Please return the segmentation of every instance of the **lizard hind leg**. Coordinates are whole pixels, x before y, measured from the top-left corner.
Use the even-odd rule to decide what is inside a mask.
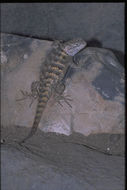
[[[33,81],[31,85],[31,92],[29,92],[21,90],[20,91],[22,95],[22,98],[18,99],[15,100],[17,101],[21,101],[26,99],[29,98],[31,99],[31,102],[29,106],[30,108],[32,104],[33,104],[34,100],[38,98],[39,94],[39,88],[40,82],[38,81]]]
[[[69,95],[63,95],[63,93],[65,89],[65,85],[63,81],[61,81],[56,87],[55,89],[54,89],[56,93],[55,94],[55,102],[58,102],[63,108],[62,102],[65,102],[68,106],[72,108],[70,101],[72,101],[72,100]]]
[[[71,96],[68,95],[58,95],[60,96],[56,97],[58,103],[63,107],[62,103],[60,102],[62,101],[66,103],[71,109],[72,107],[72,106],[70,102],[74,101],[69,97]]]
[[[61,82],[56,86],[55,91],[57,94],[62,95],[65,89],[65,84],[62,82]]]

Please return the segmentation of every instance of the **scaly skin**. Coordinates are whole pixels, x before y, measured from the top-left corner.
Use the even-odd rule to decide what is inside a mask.
[[[25,138],[19,143],[23,143],[28,139],[34,135],[37,130],[37,128],[41,119],[42,114],[46,107],[47,103],[51,96],[53,91],[57,86],[62,79],[63,79],[66,72],[69,66],[68,57],[73,56],[81,50],[86,46],[86,42],[85,42],[82,40],[76,40],[68,42],[62,44],[58,42],[55,42],[52,50],[45,61],[43,70],[43,74],[41,71],[40,77],[40,81],[39,94],[37,107],[33,125],[31,131],[26,138]]]

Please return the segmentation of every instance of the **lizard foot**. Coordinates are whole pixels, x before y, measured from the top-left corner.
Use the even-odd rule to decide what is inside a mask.
[[[21,93],[23,97],[19,99],[16,99],[16,101],[21,101],[26,99],[29,98],[31,99],[31,102],[29,106],[30,108],[32,104],[33,104],[34,100],[38,98],[39,94],[39,88],[40,82],[38,81],[33,81],[31,85],[31,92],[30,93],[26,91],[20,90]]]
[[[71,108],[72,108],[72,106],[70,102],[74,101],[69,97],[71,96],[68,95],[60,95],[55,97],[56,102],[57,102],[63,107],[62,103],[60,102],[63,101]]]

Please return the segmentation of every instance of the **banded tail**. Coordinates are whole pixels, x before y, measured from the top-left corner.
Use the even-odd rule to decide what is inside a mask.
[[[50,91],[46,90],[44,91],[40,94],[37,106],[37,108],[33,124],[32,128],[30,132],[27,137],[26,137],[19,143],[23,143],[28,139],[34,135],[37,130],[39,124],[41,119],[41,117],[46,106],[49,99],[49,92]]]

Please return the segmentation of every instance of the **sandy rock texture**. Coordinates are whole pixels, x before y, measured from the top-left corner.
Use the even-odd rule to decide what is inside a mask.
[[[78,64],[77,66],[73,65],[66,78],[66,88],[64,92],[64,97],[68,96],[73,100],[69,102],[70,106],[65,101],[61,100],[62,106],[56,101],[50,101],[46,108],[39,125],[39,129],[45,132],[54,132],[59,134],[70,135],[74,133],[78,133],[87,136],[95,134],[117,134],[124,135],[124,70],[112,52],[105,49],[88,47],[76,56],[75,60]],[[32,82],[38,80],[40,68],[41,67],[46,56],[51,49],[52,42],[28,38],[12,35],[2,34],[2,50],[1,55],[2,81],[1,86],[2,110],[1,114],[2,116],[2,127],[11,126],[27,127],[31,128],[33,122],[37,101],[36,99],[30,108],[31,101],[30,97],[21,101],[16,101],[22,97],[20,90],[30,92],[30,87]]]

